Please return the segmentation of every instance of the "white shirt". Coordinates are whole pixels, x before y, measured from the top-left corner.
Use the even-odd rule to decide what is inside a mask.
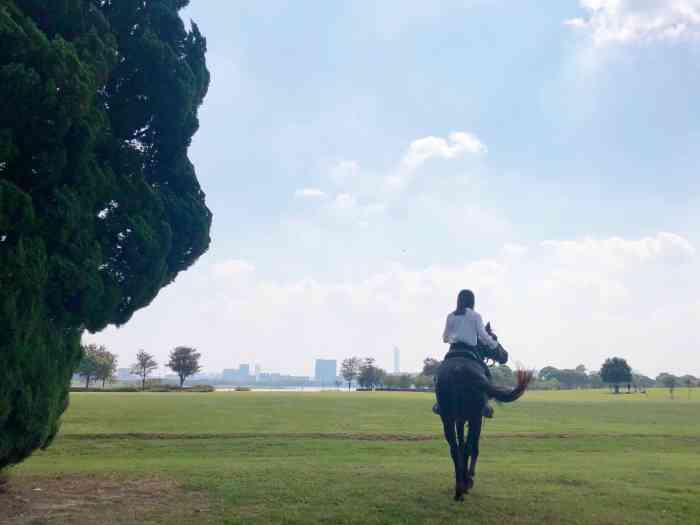
[[[452,344],[461,342],[476,347],[478,340],[493,349],[497,348],[498,344],[485,330],[483,320],[480,314],[468,308],[467,308],[464,315],[457,315],[450,313],[447,318],[445,329],[443,335],[443,342]]]

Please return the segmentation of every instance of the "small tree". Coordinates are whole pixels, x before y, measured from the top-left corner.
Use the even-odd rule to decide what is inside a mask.
[[[97,364],[97,369],[95,377],[96,380],[101,380],[103,390],[106,381],[112,382],[113,381],[117,366],[117,356],[104,348],[99,354]]]
[[[82,357],[78,366],[77,371],[78,375],[85,380],[85,388],[89,388],[91,380],[95,380],[98,374],[100,361],[102,352],[106,351],[106,347],[93,344],[89,344],[81,346],[82,352]]]
[[[384,385],[386,388],[393,389],[401,387],[399,386],[400,379],[399,375],[393,374],[387,374],[387,375],[384,379]]]
[[[697,383],[697,378],[691,375],[686,375],[680,378],[682,382],[687,388],[688,395],[688,399],[692,398],[691,397],[691,390]]]
[[[400,374],[398,382],[398,386],[401,388],[410,388],[413,383],[413,378],[408,374]]]
[[[558,382],[559,378],[558,376],[559,374],[559,370],[552,366],[548,366],[541,369],[538,374],[538,379],[541,381],[548,381],[556,379]]]
[[[199,365],[199,361],[201,354],[197,352],[195,348],[181,346],[177,346],[170,354],[170,360],[166,365],[179,376],[180,382],[180,388],[182,388],[186,379],[201,370],[201,366]]]
[[[442,362],[432,357],[427,357],[423,362],[423,368],[421,374],[425,376],[432,376],[436,375],[438,369]]]
[[[678,378],[672,374],[662,373],[656,380],[665,387],[669,389],[671,399],[674,399],[674,395],[675,389],[678,383]]]
[[[348,382],[348,390],[350,390],[352,382],[358,377],[361,360],[357,357],[351,357],[343,360],[341,367],[341,374],[344,379]]]
[[[625,383],[630,383],[632,379],[632,375],[631,368],[625,359],[617,357],[607,358],[601,368],[600,375],[604,383],[605,382],[612,386],[615,394],[619,394],[619,385]]]
[[[361,365],[358,379],[358,383],[364,388],[368,388],[373,389],[382,384],[386,373],[384,370],[374,365],[375,359],[370,357],[365,359]]]
[[[414,380],[414,384],[416,388],[420,389],[433,388],[434,386],[434,381],[433,376],[428,376],[423,374],[419,374]]]
[[[153,371],[157,369],[158,365],[154,358],[154,356],[146,352],[142,349],[140,349],[136,357],[136,363],[132,364],[130,372],[141,377],[142,383],[142,390],[145,390],[145,384],[148,377]]]
[[[493,382],[502,385],[510,386],[514,386],[516,382],[516,378],[514,373],[512,369],[507,365],[499,365],[491,368]]]

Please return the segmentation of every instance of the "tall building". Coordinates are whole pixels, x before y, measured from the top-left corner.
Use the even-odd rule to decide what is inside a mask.
[[[246,364],[241,364],[238,369],[224,369],[223,372],[222,377],[224,381],[228,381],[240,383],[241,382],[247,382],[252,380],[250,373],[250,365]]]
[[[399,348],[395,346],[393,351],[394,365],[394,374],[399,374],[400,372],[400,352]]]
[[[337,361],[329,359],[316,359],[315,364],[315,380],[323,385],[332,385],[336,382],[337,365]]]
[[[239,376],[238,374],[238,370],[234,369],[224,369],[222,373],[222,377],[224,381],[234,381],[238,380]]]

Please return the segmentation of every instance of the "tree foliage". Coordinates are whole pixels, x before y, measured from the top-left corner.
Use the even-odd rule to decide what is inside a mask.
[[[603,381],[608,384],[613,386],[615,393],[619,393],[619,388],[620,384],[631,383],[632,379],[632,372],[631,368],[625,359],[616,357],[606,359],[600,370],[600,375]]]
[[[47,446],[57,431],[59,417],[67,406],[69,381],[81,358],[80,341],[83,330],[98,331],[110,324],[123,324],[208,248],[211,217],[186,151],[198,126],[197,111],[208,88],[209,76],[205,62],[205,41],[195,25],[188,32],[177,13],[189,0],[1,0],[0,11],[0,290],[0,468],[22,460],[38,447]]]
[[[85,380],[85,387],[89,388],[91,380],[102,382],[102,388],[106,381],[112,380],[116,371],[117,363],[117,356],[109,351],[102,345],[89,344],[82,347],[82,356],[77,368],[77,374]]]
[[[98,346],[94,344],[90,344],[82,347],[82,356],[77,368],[76,372],[85,382],[85,387],[89,389],[90,382],[97,379],[99,367],[100,354],[107,349],[103,346]]]
[[[106,382],[113,382],[117,367],[117,356],[105,349],[98,358],[96,379],[101,382],[102,389],[104,387]]]
[[[136,358],[136,363],[131,365],[130,372],[141,377],[142,383],[142,390],[145,390],[145,386],[147,378],[153,371],[157,369],[158,365],[153,356],[142,349],[138,351]]]
[[[659,384],[669,389],[670,395],[673,399],[675,390],[678,385],[681,381],[677,376],[665,372],[658,375],[656,379],[657,384]]]
[[[442,361],[430,357],[426,357],[423,362],[423,366],[421,374],[425,376],[432,376],[436,375],[438,369]]]
[[[359,385],[364,388],[374,389],[374,388],[382,385],[386,372],[382,369],[375,366],[375,359],[370,357],[363,360],[359,368],[359,374],[357,380]]]
[[[341,364],[341,374],[342,376],[348,384],[348,389],[350,389],[353,381],[358,377],[361,360],[357,357],[351,357],[343,360]]]
[[[200,371],[199,359],[201,358],[201,354],[197,352],[195,348],[183,346],[179,346],[170,352],[169,361],[166,366],[167,366],[177,374],[180,380],[180,388],[184,385],[185,380],[189,377]]]

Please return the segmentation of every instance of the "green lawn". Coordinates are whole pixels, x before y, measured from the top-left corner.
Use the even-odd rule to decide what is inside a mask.
[[[408,393],[264,393],[242,392],[203,394],[74,394],[59,437],[51,449],[37,454],[14,471],[12,480],[20,483],[58,476],[121,477],[132,481],[156,476],[177,481],[183,492],[176,517],[162,518],[167,523],[459,523],[693,523],[700,514],[700,394],[690,401],[682,390],[672,402],[665,391],[615,396],[603,391],[586,392],[531,392],[516,404],[497,406],[496,418],[486,425],[475,489],[462,504],[451,501],[452,468],[446,444],[441,440],[439,418],[431,414],[432,395]],[[191,502],[207,500],[205,513]],[[158,515],[151,513],[148,523],[160,523]]]

